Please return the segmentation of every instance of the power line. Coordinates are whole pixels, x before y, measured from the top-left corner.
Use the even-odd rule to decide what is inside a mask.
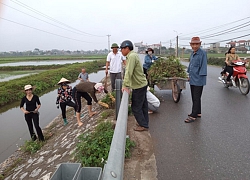
[[[10,8],[20,12],[34,18],[46,23],[59,28],[61,29],[65,29],[64,30],[72,32],[78,34],[82,35],[86,35],[87,34],[78,33],[74,31],[72,31],[68,29],[66,29],[51,23],[38,18],[27,13],[21,11],[17,9],[5,4],[1,2],[0,3]]]
[[[246,23],[248,23],[247,25],[245,22],[246,25],[243,24],[238,26],[237,28],[235,27],[232,28],[234,29],[228,30],[230,29],[224,30],[224,32],[222,31],[209,35],[202,37],[203,39],[213,37],[222,35],[227,33],[230,32],[240,29],[241,29],[250,25],[250,21]]]
[[[35,13],[40,15],[41,16],[42,16],[55,22],[66,27],[82,33],[85,34],[92,36],[99,37],[107,37],[104,35],[96,35],[82,31],[68,25],[53,18],[33,8],[17,0],[16,1],[18,2],[16,2],[12,0],[11,1],[13,2]]]
[[[86,43],[90,43],[92,42],[83,41],[76,39],[75,39],[68,37],[60,35],[53,33],[43,30],[33,27],[19,23],[11,20],[6,19],[2,17],[0,17],[2,19],[6,21],[8,21],[12,23],[13,23],[26,27],[40,31],[45,33],[53,35],[64,38],[72,40],[81,42]]]
[[[210,39],[208,38],[219,36],[224,34],[228,34],[230,32],[235,31],[239,29],[246,28],[244,27],[250,26],[250,21],[249,21],[247,22],[246,22],[242,24],[226,29],[225,30],[210,34],[205,36],[201,36],[202,39]],[[187,38],[188,37],[184,38],[181,38],[181,40],[188,40],[191,38]]]
[[[231,40],[240,38],[250,36],[250,34],[248,34],[241,36],[232,38],[225,40],[218,41],[218,42],[222,42],[229,41]],[[213,44],[211,43],[206,43],[209,44]]]
[[[217,29],[222,27],[226,27],[224,26],[228,25],[238,22],[245,20],[250,18],[250,16],[245,18],[244,18],[231,22],[217,26],[210,28],[195,32],[187,34],[184,34],[184,35],[197,34],[197,33],[202,34],[212,30]]]

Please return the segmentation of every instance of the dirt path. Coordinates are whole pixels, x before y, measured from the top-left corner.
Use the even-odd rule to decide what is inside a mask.
[[[8,175],[5,175],[5,180],[9,180],[13,179],[20,180],[49,180],[58,167],[60,163],[70,162],[74,162],[72,155],[76,145],[78,136],[83,133],[94,128],[100,118],[101,114],[105,109],[101,108],[98,104],[94,104],[93,109],[99,113],[91,118],[88,118],[86,106],[83,105],[84,109],[81,111],[84,115],[81,120],[85,124],[79,128],[75,119],[73,109],[68,109],[67,114],[69,124],[66,126],[63,125],[63,121],[60,115],[51,122],[45,129],[46,130],[52,133],[52,136],[48,139],[46,143],[39,151],[32,155],[29,155],[18,150],[4,162],[0,166],[0,174],[4,170],[13,166],[13,168]],[[124,180],[155,180],[157,175],[155,156],[154,157],[151,137],[148,131],[142,132],[135,132],[133,128],[135,124],[135,120],[133,116],[129,116],[128,121],[128,134],[131,139],[136,142],[136,147],[132,151],[132,155],[130,158],[125,160],[124,173]],[[22,159],[19,163],[13,164],[18,158]],[[114,120],[114,116],[109,116],[108,120]],[[98,97],[99,99],[103,97]],[[86,104],[85,101],[82,102]]]

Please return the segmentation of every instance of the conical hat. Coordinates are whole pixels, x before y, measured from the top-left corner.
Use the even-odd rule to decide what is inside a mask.
[[[70,81],[65,78],[61,78],[61,79],[58,83],[58,85],[64,82],[65,83],[70,83]]]

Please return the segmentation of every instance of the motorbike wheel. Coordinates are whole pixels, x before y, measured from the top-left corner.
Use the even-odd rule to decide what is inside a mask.
[[[249,80],[246,78],[240,78],[239,81],[240,81],[239,84],[239,88],[240,92],[244,95],[247,95],[249,92],[249,87],[250,89],[249,85],[250,87]]]

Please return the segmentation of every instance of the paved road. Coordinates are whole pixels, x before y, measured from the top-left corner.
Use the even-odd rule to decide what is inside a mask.
[[[207,84],[204,89],[202,99],[202,118],[192,123],[187,124],[183,122],[191,110],[191,98],[189,84],[187,84],[187,89],[182,91],[181,99],[179,103],[174,103],[172,99],[170,90],[157,91],[163,101],[161,105],[158,113],[150,115],[150,131],[154,144],[153,144],[156,157],[158,174],[158,180],[179,180],[183,179],[188,180],[204,180],[208,179],[211,180],[234,179],[241,180],[250,179],[250,94],[246,96],[240,94],[239,89],[234,88],[226,89],[216,80],[221,69],[213,66],[209,66]]]

